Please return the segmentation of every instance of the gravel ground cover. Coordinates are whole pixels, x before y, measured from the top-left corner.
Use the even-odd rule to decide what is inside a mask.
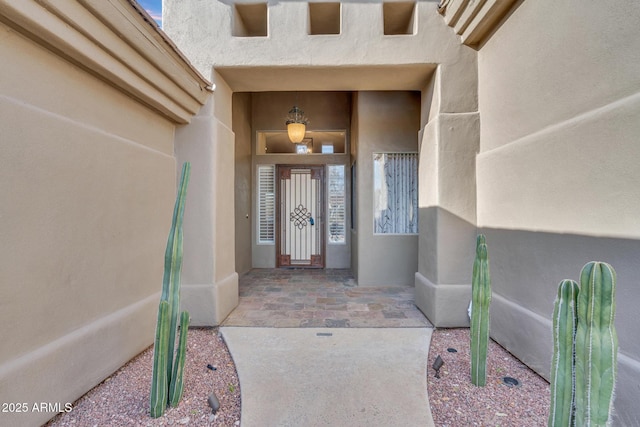
[[[188,334],[187,356],[184,369],[185,377],[184,394],[181,402],[177,408],[168,408],[163,416],[156,419],[151,418],[149,414],[149,404],[151,377],[151,369],[153,362],[153,346],[147,349],[121,368],[74,403],[72,411],[57,416],[46,425],[52,427],[72,426],[76,427],[159,426],[236,426],[240,425],[240,387],[235,367],[224,341],[218,334],[217,329],[205,328],[191,328]],[[214,415],[207,401],[209,394],[214,391],[220,403],[220,410]],[[207,365],[214,367],[215,371],[208,368]]]
[[[471,384],[470,367],[470,342],[469,329],[436,329],[433,333],[430,347],[427,384],[430,403],[435,425],[441,427],[480,426],[509,427],[546,426],[549,412],[550,392],[549,383],[492,340],[489,342],[487,362],[487,382],[485,387],[477,387]],[[435,378],[433,364],[438,354],[445,361],[440,370],[440,378]],[[504,377],[516,378],[519,382],[518,386],[510,387],[503,382]],[[448,352],[448,348],[457,349],[456,353]]]
[[[153,355],[151,346],[73,404],[73,411],[57,416],[45,426],[181,426],[240,426],[240,387],[234,364],[225,343],[215,329],[190,329],[185,370],[185,384],[183,400],[177,408],[168,408],[164,416],[153,420],[149,415],[149,393]],[[469,329],[436,329],[433,333],[429,355],[427,384],[431,409],[436,427],[483,426],[506,427],[546,426],[549,408],[549,384],[492,340],[489,344],[487,386],[475,387],[470,382]],[[207,398],[213,390],[220,401],[221,409],[214,415],[208,405]],[[435,378],[432,365],[438,354],[445,362],[440,371],[440,379]],[[514,387],[505,386],[502,379],[506,376],[518,379],[521,385]],[[456,349],[456,353],[447,352],[448,347]],[[209,369],[206,365],[212,365],[216,370]]]

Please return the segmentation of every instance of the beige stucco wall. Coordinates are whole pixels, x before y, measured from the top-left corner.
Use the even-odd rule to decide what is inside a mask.
[[[619,370],[615,404],[616,426],[640,425],[640,411],[637,406],[638,386],[640,382],[640,343],[637,332],[637,308],[640,304],[637,279],[640,274],[640,221],[640,173],[638,168],[640,124],[640,41],[637,22],[640,18],[640,4],[631,0],[620,2],[614,7],[602,7],[595,3],[571,1],[562,3],[545,1],[522,2],[509,18],[479,50],[478,57],[481,132],[480,153],[477,159],[478,226],[486,233],[490,253],[494,294],[492,306],[492,337],[543,375],[548,376],[552,348],[550,319],[558,282],[565,278],[578,279],[581,267],[588,261],[598,260],[610,262],[618,273],[617,313],[616,322],[620,346]]]
[[[54,8],[46,8],[36,1],[0,2],[0,55],[4,60],[0,72],[0,196],[3,200],[0,210],[0,298],[3,308],[0,315],[0,402],[27,404],[27,413],[0,412],[0,425],[40,425],[57,413],[35,411],[32,405],[48,404],[65,408],[152,343],[163,272],[164,249],[171,221],[176,184],[176,164],[174,156],[174,132],[178,123],[185,124],[207,97],[206,83],[180,56],[142,12],[126,1],[107,0],[92,4],[90,16],[85,4],[63,1]]]
[[[254,174],[252,166],[252,149],[251,94],[247,93],[235,93],[232,100],[233,104],[233,129],[235,136],[235,185],[235,260],[236,270],[239,275],[246,273],[253,267],[252,262],[252,201]]]
[[[415,303],[436,327],[461,327],[469,325],[467,309],[471,294],[470,287],[476,231],[476,174],[475,157],[479,148],[479,134],[480,124],[476,89],[453,94],[448,86],[447,77],[453,70],[441,64],[432,74],[429,80],[422,90],[421,125],[419,136],[420,166],[419,186],[420,232],[418,246],[419,255],[418,269],[415,275]],[[468,65],[466,78],[475,78],[476,62]],[[450,98],[463,97],[467,103],[451,103]]]
[[[191,179],[184,219],[184,258],[182,272],[181,307],[191,313],[191,326],[218,326],[238,304],[238,277],[235,264],[235,236],[234,173],[235,140],[232,128],[232,106],[230,89],[213,74],[212,78],[216,88],[209,101],[188,126],[176,130],[176,158],[180,164],[187,161],[192,163]]]
[[[170,222],[175,186],[175,162],[173,156],[173,124],[105,84],[1,25],[0,57],[6,58],[0,72],[0,108],[2,143],[0,147],[1,246],[0,251],[0,299],[4,302],[0,317],[0,402],[71,402],[153,342],[155,312],[162,281],[163,251]],[[47,413],[11,414],[1,413],[0,425],[37,425],[55,414]]]
[[[414,34],[404,35],[385,35],[383,31],[383,2],[340,2],[340,35],[309,35],[309,10],[307,1],[267,1],[268,28],[266,37],[233,37],[234,7],[243,1],[205,2],[194,0],[163,0],[163,28],[200,71],[207,76],[214,67],[234,91],[371,90],[420,90],[437,64],[441,64],[444,70],[441,89],[445,94],[442,101],[443,111],[475,111],[477,107],[475,65],[475,51],[458,43],[458,38],[437,13],[437,1],[416,2]]]
[[[374,234],[373,183],[374,178],[373,161],[374,153],[389,152],[418,152],[418,133],[420,122],[420,94],[416,92],[359,92],[356,99],[358,116],[357,126],[358,144],[356,159],[358,193],[357,198],[357,264],[358,284],[366,286],[395,285],[406,285],[413,284],[418,262],[418,235],[390,235]]]

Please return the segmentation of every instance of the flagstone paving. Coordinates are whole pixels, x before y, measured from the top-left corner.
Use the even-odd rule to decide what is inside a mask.
[[[223,326],[274,327],[328,327],[333,328],[352,327],[432,327],[430,323],[414,304],[414,286],[358,286],[350,270],[272,269],[254,269],[240,277],[239,290],[239,306],[223,321]]]

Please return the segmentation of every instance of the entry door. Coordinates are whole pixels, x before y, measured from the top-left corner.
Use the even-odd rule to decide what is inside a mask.
[[[323,184],[324,166],[278,166],[279,186],[279,246],[278,267],[299,267],[320,268],[324,267],[323,223]]]

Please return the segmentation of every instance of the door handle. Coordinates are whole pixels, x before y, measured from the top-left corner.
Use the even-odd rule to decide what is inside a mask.
[[[315,218],[311,217],[309,219],[310,226],[311,224],[313,227],[314,223],[314,219]]]

